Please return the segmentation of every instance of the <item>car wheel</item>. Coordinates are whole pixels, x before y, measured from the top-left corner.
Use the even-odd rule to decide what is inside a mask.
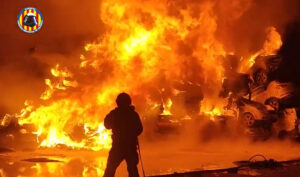
[[[248,127],[249,127],[253,126],[255,122],[255,118],[253,114],[249,112],[245,112],[244,114],[243,112],[242,118],[243,124]]]

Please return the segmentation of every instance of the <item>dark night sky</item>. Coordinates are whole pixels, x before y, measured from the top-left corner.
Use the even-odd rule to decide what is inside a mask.
[[[275,74],[276,74],[275,78],[281,82],[292,82],[297,85],[298,89],[300,89],[300,17],[299,15],[298,21],[292,23],[288,25],[285,35],[283,46],[279,52],[279,54],[283,56],[283,61],[280,67]]]

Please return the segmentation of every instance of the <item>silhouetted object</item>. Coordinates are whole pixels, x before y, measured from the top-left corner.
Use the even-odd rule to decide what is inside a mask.
[[[251,82],[252,82],[249,75],[248,74],[234,73],[235,74],[231,74],[229,78],[224,79],[222,86],[222,89],[219,94],[220,97],[224,97],[225,98],[229,96],[231,92],[235,97],[240,97],[248,95],[250,96],[251,95],[250,86]]]
[[[33,13],[29,13],[27,14],[26,14],[23,20],[23,24],[30,27],[33,27],[37,25],[36,17]]]
[[[297,117],[296,128],[300,135],[300,92],[300,76],[299,78],[300,72],[300,44],[299,42],[300,38],[300,20],[292,23],[288,25],[283,43],[283,44],[279,52],[283,59],[282,63],[279,67],[277,71],[272,74],[272,79],[284,83],[292,83],[294,86],[297,93],[293,93],[289,98],[285,98],[284,100],[280,100],[281,107],[289,108],[292,107],[296,108],[297,113]],[[299,13],[297,18],[299,20]]]
[[[289,96],[279,99],[280,98],[272,97],[268,98],[265,102],[265,104],[271,106],[278,115],[282,117],[284,116],[285,109],[294,108],[296,112],[296,115],[295,128],[293,131],[284,133],[282,131],[280,134],[281,137],[286,136],[285,134],[292,134],[292,136],[296,135],[299,139],[300,137],[300,94],[299,87],[295,87]]]
[[[137,141],[138,141],[137,137],[142,133],[143,129],[139,116],[137,112],[135,112],[134,108],[131,104],[131,99],[129,95],[125,93],[118,94],[116,101],[118,107],[111,111],[106,117],[104,121],[104,124],[107,129],[112,129],[112,141],[113,139],[112,147],[109,153],[109,156],[107,162],[107,166],[103,177],[114,177],[116,169],[123,160],[125,160],[127,164],[127,169],[130,177],[139,177],[137,166],[138,162],[139,162],[137,150]]]

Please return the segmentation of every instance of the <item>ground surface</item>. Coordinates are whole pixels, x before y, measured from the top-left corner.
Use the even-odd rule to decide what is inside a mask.
[[[283,161],[300,158],[300,145],[289,142],[263,142],[259,143],[237,142],[233,141],[214,142],[198,144],[192,143],[190,144],[179,141],[175,142],[166,142],[164,141],[152,143],[141,143],[142,149],[142,154],[145,171],[147,176],[162,175],[172,174],[176,172],[179,174],[170,176],[205,176],[203,177],[218,176],[230,177],[237,176],[252,176],[281,177],[286,176],[297,177],[300,171],[300,163],[295,162],[273,169],[254,169],[242,168],[238,170],[230,171],[226,170],[216,171],[199,172],[197,171],[223,169],[236,167],[235,161],[248,160],[253,154],[263,154],[267,159],[272,158],[278,161]],[[52,176],[58,177],[69,176],[78,176],[91,177],[102,176],[106,161],[108,150],[96,152],[80,150],[52,149],[40,149],[33,151],[20,151],[8,152],[1,149],[0,158],[0,177],[17,177],[24,176],[32,177],[41,176],[45,177]],[[122,163],[116,174],[117,177],[122,177],[127,176],[125,163]],[[198,172],[183,175],[183,172],[196,171]],[[259,158],[255,160],[263,160]]]

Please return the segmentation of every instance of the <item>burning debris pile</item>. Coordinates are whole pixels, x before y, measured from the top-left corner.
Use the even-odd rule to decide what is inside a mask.
[[[124,91],[132,95],[137,111],[141,113],[148,133],[168,134],[174,132],[181,133],[185,124],[201,125],[202,137],[209,137],[208,131],[223,131],[224,127],[235,134],[249,134],[256,139],[267,139],[273,135],[278,134],[282,137],[298,135],[294,125],[296,119],[295,108],[300,105],[294,103],[288,104],[284,101],[294,99],[295,95],[291,84],[275,82],[272,78],[272,73],[278,69],[282,60],[281,55],[276,55],[282,44],[281,36],[274,26],[266,26],[263,33],[265,39],[261,48],[253,52],[237,52],[238,48],[230,47],[216,35],[219,31],[221,2],[215,1],[192,2],[188,1],[143,1],[103,0],[101,4],[101,18],[106,26],[106,33],[102,35],[96,40],[85,45],[84,49],[76,66],[62,66],[56,63],[51,70],[52,78],[44,79],[47,88],[41,96],[41,101],[37,103],[26,101],[25,107],[17,114],[5,116],[1,121],[0,135],[1,139],[1,145],[15,146],[16,142],[29,138],[38,147],[62,147],[97,150],[110,148],[110,132],[103,127],[103,119],[106,113],[114,107],[114,99],[117,94]],[[228,7],[231,11],[226,20],[228,22],[240,19],[253,5],[253,1],[237,4],[228,2]]]

